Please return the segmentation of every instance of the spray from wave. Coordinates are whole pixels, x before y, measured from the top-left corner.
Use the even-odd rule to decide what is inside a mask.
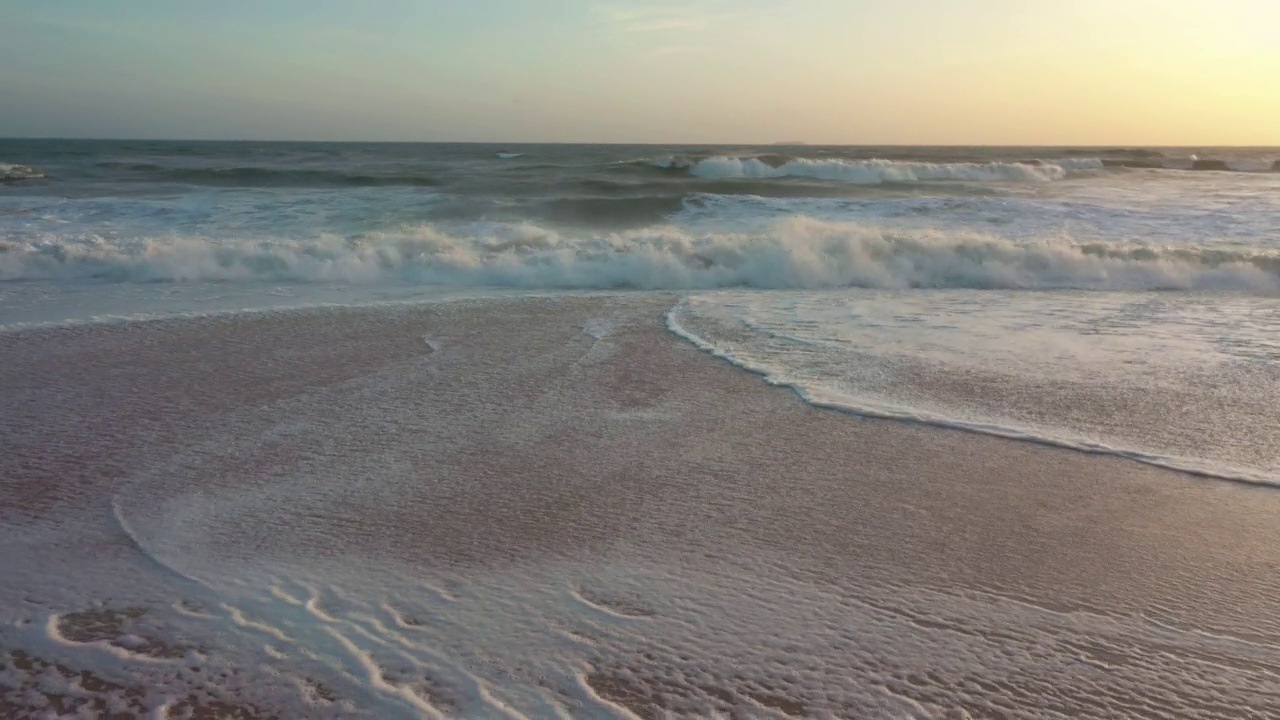
[[[899,288],[1217,290],[1267,293],[1280,291],[1280,252],[1144,246],[1054,238],[1020,241],[980,233],[897,227],[793,217],[752,232],[695,232],[670,226],[606,233],[564,233],[528,224],[477,224],[464,231],[447,231],[430,225],[351,238],[330,235],[304,241],[215,241],[199,237],[146,239],[128,242],[99,239],[0,244],[0,280],[95,279],[119,282],[210,280],[262,280],[375,282],[393,280],[461,287],[695,289],[735,287],[772,288]]]

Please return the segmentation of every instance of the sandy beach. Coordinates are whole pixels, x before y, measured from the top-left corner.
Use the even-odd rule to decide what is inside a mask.
[[[1202,479],[1123,460],[975,434],[819,410],[671,335],[663,320],[676,295],[637,294],[248,313],[27,329],[0,334],[0,530],[6,550],[0,564],[0,716],[25,717],[53,708],[167,716],[312,717],[1147,717],[1264,718],[1280,707],[1280,500],[1275,490]]]

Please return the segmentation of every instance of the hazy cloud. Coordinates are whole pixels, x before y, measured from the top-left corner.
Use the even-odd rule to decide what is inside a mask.
[[[693,45],[672,45],[655,48],[648,52],[649,57],[654,58],[660,58],[680,55],[703,54],[709,52],[709,49],[703,46]]]
[[[703,3],[691,3],[686,5],[659,5],[611,4],[598,6],[597,10],[606,25],[615,32],[624,33],[658,33],[705,28],[718,18]]]

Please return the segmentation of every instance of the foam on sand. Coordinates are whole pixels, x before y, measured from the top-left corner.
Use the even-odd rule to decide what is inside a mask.
[[[1221,480],[1280,488],[1280,472],[1268,417],[1280,391],[1280,377],[1269,368],[1273,342],[1265,332],[1249,332],[1247,317],[1264,318],[1277,310],[1272,302],[1255,298],[1208,297],[1185,299],[1178,310],[1149,311],[1149,298],[1111,294],[1097,298],[1050,295],[1028,299],[1013,312],[1007,296],[951,293],[933,295],[784,293],[747,295],[726,292],[685,298],[667,314],[667,329],[701,349],[764,378],[770,384],[789,388],[810,405],[858,415],[926,424],[1134,460]],[[1209,323],[1172,322],[1161,313],[1215,318]],[[1214,326],[1234,318],[1231,332],[1214,332]]]
[[[935,717],[950,714],[1102,718],[1130,712],[1231,718],[1280,704],[1280,595],[1272,568],[1280,537],[1272,494],[1229,494],[1181,475],[1117,460],[896,423],[872,423],[815,410],[671,337],[661,323],[672,297],[458,301],[422,307],[308,310],[37,329],[0,335],[0,390],[4,395],[0,574],[0,708],[9,713],[118,711],[178,718],[194,711],[248,717]]]

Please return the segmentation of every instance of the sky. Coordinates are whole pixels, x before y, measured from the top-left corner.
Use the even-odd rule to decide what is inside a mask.
[[[0,0],[0,136],[157,138],[542,142],[762,143],[797,141],[820,144],[1280,145],[1280,2],[1269,0],[590,0]]]

